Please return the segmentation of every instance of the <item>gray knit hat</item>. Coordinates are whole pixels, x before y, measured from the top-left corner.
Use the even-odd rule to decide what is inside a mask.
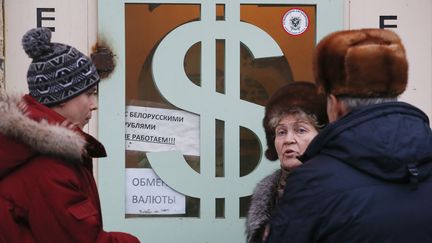
[[[73,47],[64,44],[51,42],[51,31],[47,28],[36,28],[28,31],[22,38],[22,45],[24,50],[27,54],[33,60],[29,67],[27,74],[27,79],[30,95],[43,104],[49,106],[53,106],[66,101],[82,93],[97,84],[101,80],[92,61],[85,55]]]

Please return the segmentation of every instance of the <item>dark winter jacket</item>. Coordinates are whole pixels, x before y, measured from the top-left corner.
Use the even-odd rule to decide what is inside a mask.
[[[385,243],[412,242],[421,243],[432,242],[432,134],[427,116],[417,108],[402,102],[394,102],[369,106],[354,111],[325,128],[311,143],[302,158],[305,164],[292,172],[288,178],[284,196],[276,208],[276,212],[271,222],[271,230],[268,242],[273,243],[329,242],[334,243],[342,242],[359,243],[370,242]]]
[[[66,119],[47,107],[42,105],[27,95],[22,99],[0,95],[0,224],[0,243],[39,242],[47,243],[122,242],[140,242],[134,237],[125,233],[109,232],[103,231],[100,205],[97,188],[92,173],[92,157],[101,157],[106,155],[104,148],[96,139],[76,128],[72,129],[59,125]]]

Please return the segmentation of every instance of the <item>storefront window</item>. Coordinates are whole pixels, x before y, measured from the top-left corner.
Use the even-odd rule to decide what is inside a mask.
[[[153,58],[160,42],[171,32],[180,26],[201,20],[200,5],[190,4],[125,4],[126,98],[126,169],[130,177],[130,184],[141,187],[140,191],[126,192],[137,194],[133,197],[127,195],[128,200],[142,203],[137,207],[131,207],[126,203],[126,217],[200,217],[200,199],[177,192],[170,192],[170,186],[161,181],[153,171],[146,154],[152,152],[171,150],[173,144],[184,143],[179,146],[185,160],[192,169],[198,173],[202,172],[200,149],[200,114],[179,108],[176,104],[171,103],[159,92],[152,69]],[[312,81],[312,53],[315,42],[315,5],[252,5],[240,5],[240,21],[259,27],[271,36],[283,52],[283,56],[256,59],[245,44],[240,41],[240,77],[229,77],[231,67],[226,65],[226,39],[215,39],[215,60],[210,60],[214,65],[214,91],[222,95],[229,93],[227,82],[234,80],[239,82],[240,99],[263,107],[272,93],[280,87],[288,83],[298,81]],[[248,175],[259,165],[265,145],[261,143],[254,133],[246,127],[239,126],[239,177]],[[183,65],[184,73],[193,85],[200,87],[206,86],[201,70],[203,63],[202,56],[204,48],[201,41],[197,41],[185,53]],[[230,146],[225,140],[226,121],[215,117],[214,133],[215,177],[225,178],[227,168],[225,158],[226,146]],[[215,198],[215,218],[225,218],[225,198]],[[239,198],[239,216],[244,217],[248,208],[249,196]],[[226,19],[226,10],[224,5],[217,5],[215,15],[216,21]],[[158,207],[146,207],[146,202],[158,204]],[[142,193],[142,186],[146,190],[155,190],[151,193]],[[198,100],[205,108],[207,100]],[[164,190],[164,195],[157,194],[158,190]],[[172,71],[168,65],[165,72]],[[296,10],[290,15],[289,10]],[[242,116],[241,112],[235,115]]]

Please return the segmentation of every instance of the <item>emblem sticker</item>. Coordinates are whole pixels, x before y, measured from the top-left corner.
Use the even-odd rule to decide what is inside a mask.
[[[308,16],[307,15],[303,10],[296,8],[292,9],[291,9],[284,14],[282,21],[283,28],[284,28],[286,32],[292,35],[299,35],[303,33],[307,30],[309,22]]]

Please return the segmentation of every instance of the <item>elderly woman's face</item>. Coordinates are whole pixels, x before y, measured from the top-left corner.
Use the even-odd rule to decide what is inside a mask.
[[[275,129],[275,146],[281,165],[282,169],[292,169],[302,164],[297,158],[299,156],[303,154],[309,144],[312,140],[318,133],[317,129],[315,127],[311,122],[306,119],[303,119],[297,115],[291,114],[283,117],[277,125]]]

